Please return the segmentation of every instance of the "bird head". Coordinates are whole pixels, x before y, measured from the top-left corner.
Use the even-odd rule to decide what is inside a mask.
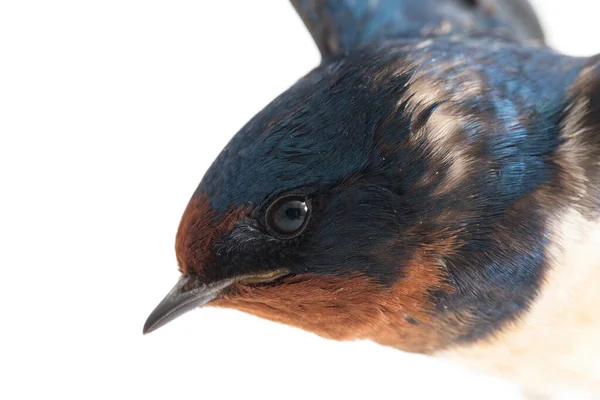
[[[547,262],[547,219],[576,188],[569,157],[562,153],[571,108],[587,81],[599,71],[586,60],[565,57],[545,49],[520,48],[510,41],[499,43],[497,38],[473,38],[460,43],[451,36],[425,40],[407,40],[385,45],[367,45],[349,52],[328,55],[324,62],[260,112],[237,133],[208,170],[184,211],[176,238],[176,254],[182,278],[148,318],[143,332],[150,332],[193,308],[206,305],[233,308],[338,340],[369,339],[411,351],[428,352],[489,335],[528,308],[537,293]],[[596,166],[585,173],[596,173]]]

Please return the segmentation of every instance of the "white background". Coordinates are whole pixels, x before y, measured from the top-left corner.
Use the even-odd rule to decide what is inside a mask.
[[[318,63],[318,53],[288,1],[152,1],[148,0],[62,1],[4,0],[0,2],[0,260],[0,398],[125,399],[315,398],[406,399],[452,398],[471,399],[508,399],[517,392],[510,386],[477,377],[420,356],[409,355],[365,342],[335,343],[295,329],[262,320],[234,311],[218,309],[200,309],[146,337],[140,333],[145,318],[178,278],[173,247],[174,237],[181,213],[205,170],[231,136],[254,114]],[[536,0],[551,44],[569,54],[590,55],[600,51],[600,32],[594,0]]]

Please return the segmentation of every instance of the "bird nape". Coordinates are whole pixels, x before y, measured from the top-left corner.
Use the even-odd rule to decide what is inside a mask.
[[[491,354],[504,351],[513,354],[516,371],[504,372],[512,378],[527,376],[526,383],[560,381],[560,368],[539,369],[541,350],[534,347],[540,336],[564,350],[568,339],[560,331],[561,318],[596,310],[600,303],[589,296],[564,305],[564,294],[585,282],[600,282],[600,259],[590,250],[597,227],[600,193],[600,57],[580,58],[564,56],[546,46],[539,23],[525,0],[381,0],[377,1],[291,0],[322,54],[322,63],[260,112],[234,136],[203,178],[184,212],[175,241],[181,280],[145,322],[144,333],[150,332],[198,305],[230,307],[301,328],[335,340],[367,339],[408,351],[486,360],[486,366],[496,370]],[[600,334],[600,324],[595,317],[579,323],[578,332]],[[599,376],[585,380],[587,361],[578,360],[580,379],[588,387],[600,388]]]

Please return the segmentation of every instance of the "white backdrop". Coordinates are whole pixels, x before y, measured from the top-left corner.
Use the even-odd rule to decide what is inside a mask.
[[[304,398],[409,399],[450,398],[473,399],[508,399],[517,394],[514,387],[472,375],[421,356],[409,355],[365,342],[335,343],[295,329],[262,320],[232,310],[200,309],[146,337],[141,335],[143,320],[178,278],[173,247],[175,232],[183,209],[205,170],[232,135],[254,114],[318,63],[318,52],[288,1],[152,1],[148,0],[52,1],[7,0],[0,2],[0,321],[0,399],[136,399]],[[589,55],[600,51],[600,32],[594,0],[536,0],[551,44],[570,54]]]

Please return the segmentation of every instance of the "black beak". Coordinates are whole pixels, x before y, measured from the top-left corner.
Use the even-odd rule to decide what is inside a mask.
[[[195,276],[183,275],[175,286],[159,304],[146,320],[143,330],[144,334],[150,333],[187,312],[193,309],[204,305],[217,297],[226,288],[235,282],[229,279],[208,284],[201,283]]]
[[[236,282],[255,283],[263,283],[272,281],[289,273],[289,270],[283,268],[264,272],[249,274],[225,279],[210,283],[203,283],[197,276],[183,275],[175,286],[159,304],[150,315],[146,321],[143,330],[144,334],[150,333],[187,312],[195,308],[203,306],[220,295],[227,288]]]

